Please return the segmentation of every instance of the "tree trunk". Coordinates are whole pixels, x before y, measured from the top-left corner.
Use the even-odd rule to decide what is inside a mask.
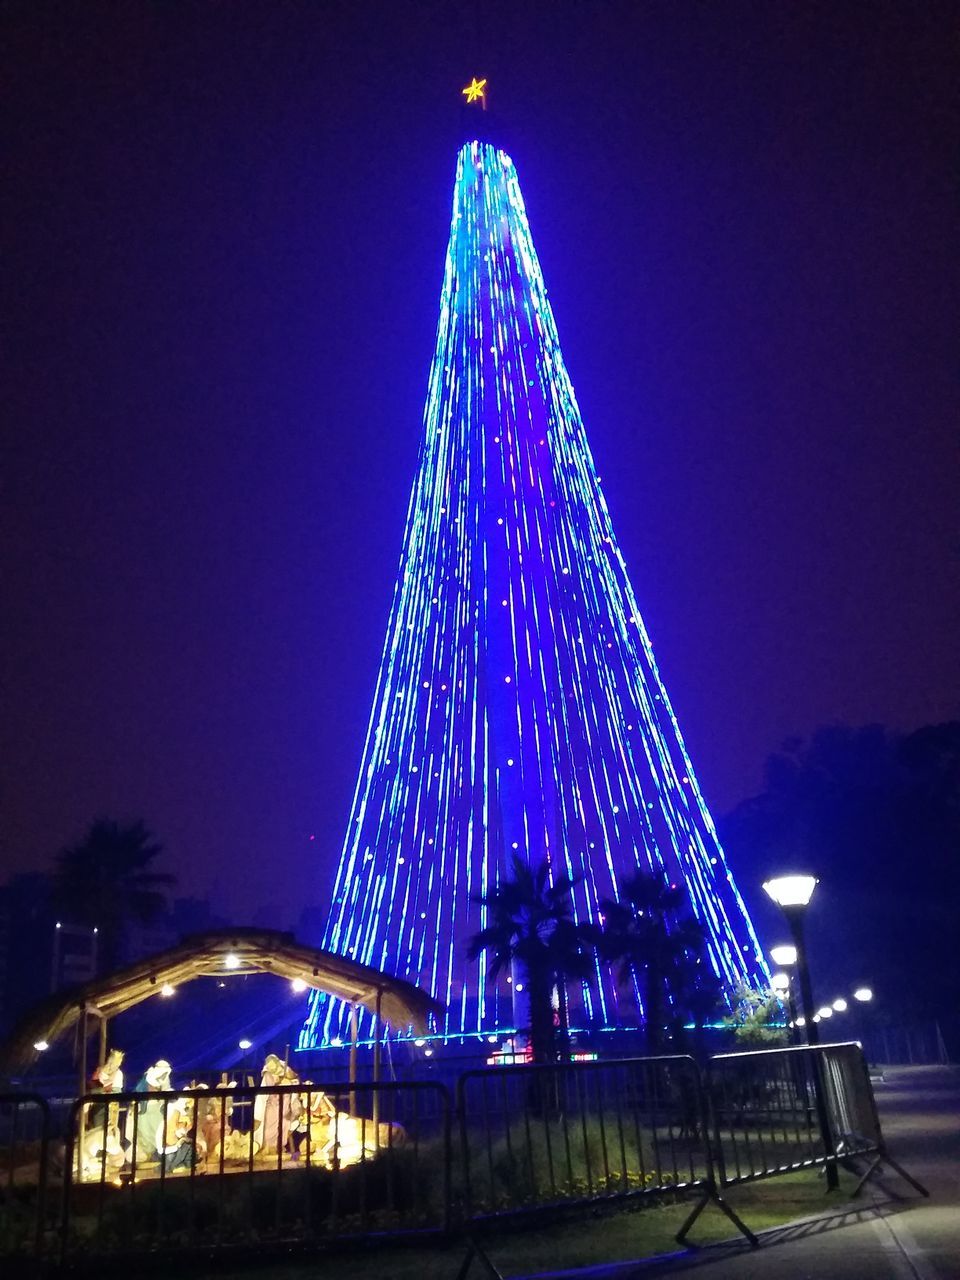
[[[531,1031],[531,1044],[534,1062],[539,1063],[551,1063],[555,1061],[555,1043],[550,979],[542,975],[527,973]]]
[[[568,1004],[565,983],[562,975],[558,975],[556,982],[559,1006],[559,1052],[561,1061],[566,1062],[570,1061],[570,1046]]]
[[[658,1056],[662,1051],[664,1006],[663,995],[663,982],[659,974],[648,972],[645,993],[646,998],[644,1003],[646,1048],[648,1056]]]

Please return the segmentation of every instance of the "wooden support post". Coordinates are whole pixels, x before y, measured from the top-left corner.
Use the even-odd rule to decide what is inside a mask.
[[[85,1006],[81,1006],[78,1027],[78,1096],[83,1096],[88,1090],[87,1072],[88,1068],[88,1014]]]
[[[84,1096],[87,1091],[88,1014],[85,1002],[81,1007],[79,1025],[79,1080],[78,1097]],[[78,1183],[82,1180],[83,1155],[86,1126],[86,1108],[84,1104],[79,1108],[78,1121],[78,1131],[76,1141],[76,1179]]]
[[[381,1021],[382,989],[378,987],[376,999],[374,1025],[373,1060],[373,1098],[372,1115],[376,1145],[379,1146],[379,1093],[381,1066],[381,1034],[382,1028]]]
[[[350,1034],[351,1038],[349,1060],[349,1083],[354,1087],[357,1082],[357,1055],[358,1021],[357,1004],[355,1000],[351,1002],[350,1015]],[[351,1116],[355,1117],[357,1113],[356,1096],[355,1087],[350,1092],[349,1103],[349,1111]]]

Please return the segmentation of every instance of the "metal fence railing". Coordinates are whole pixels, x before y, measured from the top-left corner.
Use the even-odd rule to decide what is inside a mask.
[[[260,1249],[314,1248],[372,1238],[467,1236],[471,1251],[483,1253],[476,1236],[490,1223],[630,1198],[677,1196],[695,1200],[677,1238],[683,1243],[706,1204],[715,1203],[750,1241],[757,1239],[722,1196],[728,1188],[787,1172],[847,1165],[861,1174],[855,1193],[883,1160],[924,1195],[924,1189],[893,1160],[885,1147],[867,1066],[858,1045],[847,1044],[714,1056],[703,1071],[687,1056],[496,1067],[463,1072],[455,1083],[457,1142],[453,1141],[454,1108],[450,1089],[436,1081],[183,1089],[179,1092],[91,1094],[62,1107],[34,1094],[0,1094],[0,1262],[15,1260],[22,1275],[34,1264],[93,1264],[108,1257],[165,1259]]]
[[[852,1194],[856,1195],[883,1159],[924,1196],[928,1192],[890,1157],[884,1142],[866,1060],[858,1043],[714,1055],[709,1061],[704,1082],[705,1103],[709,1113],[713,1181],[677,1235],[682,1243],[705,1205],[712,1200],[725,1210],[752,1243],[757,1243],[753,1233],[729,1211],[721,1192],[739,1184],[811,1168],[825,1169],[828,1188],[837,1186],[837,1165],[841,1163],[862,1175]],[[857,1158],[868,1159],[866,1171],[856,1168]]]
[[[851,1043],[715,1056],[709,1063],[707,1087],[711,1110],[715,1161],[719,1182],[726,1186],[810,1167],[834,1165],[844,1159],[875,1154],[883,1150],[883,1140],[866,1063],[859,1045]]]
[[[719,1055],[711,1059],[708,1068],[714,1154],[718,1180],[723,1187],[836,1161],[836,1150],[826,1114],[817,1115],[824,1092],[820,1070],[827,1050],[798,1048],[783,1050]]]
[[[465,1072],[459,1079],[456,1106],[460,1125],[460,1168],[465,1210],[472,1220],[579,1202],[698,1188],[709,1178],[698,1069],[689,1056],[541,1066],[512,1066]]]
[[[65,1150],[59,1248],[60,1262],[101,1256],[244,1250],[314,1244],[354,1237],[444,1233],[448,1230],[451,1134],[449,1096],[434,1084],[303,1085],[251,1089],[184,1090],[178,1093],[90,1095],[75,1102]]]
[[[0,1260],[39,1259],[43,1249],[46,1203],[49,1180],[48,1170],[50,1115],[48,1104],[41,1096],[27,1093],[0,1093]]]

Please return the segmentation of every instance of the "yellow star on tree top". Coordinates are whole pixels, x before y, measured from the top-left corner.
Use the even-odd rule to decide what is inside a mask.
[[[479,80],[475,77],[473,77],[470,85],[463,89],[462,93],[466,98],[468,104],[485,98],[485,87],[487,83],[486,78]]]

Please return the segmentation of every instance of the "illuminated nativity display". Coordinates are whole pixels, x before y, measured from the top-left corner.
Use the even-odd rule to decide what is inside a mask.
[[[8,1072],[30,1070],[57,1040],[76,1035],[79,1096],[65,1139],[64,1160],[76,1180],[122,1184],[174,1176],[308,1167],[338,1170],[370,1159],[405,1142],[402,1125],[380,1118],[380,1047],[388,1028],[422,1034],[441,1008],[422,989],[351,960],[299,944],[290,934],[253,929],[234,929],[195,936],[128,968],[47,1000],[26,1018],[0,1053],[0,1069]],[[176,1080],[172,1063],[163,1057],[144,1067],[133,1085],[123,1049],[111,1042],[113,1018],[150,998],[168,999],[182,983],[213,976],[219,983],[254,973],[268,973],[287,982],[295,993],[315,990],[345,1002],[352,1012],[348,1080],[342,1085],[321,1085],[300,1077],[285,1058],[268,1052],[258,1073],[219,1073],[219,1079]],[[357,1029],[361,1007],[379,1028],[369,1053],[370,1081],[357,1083]],[[96,1068],[88,1068],[89,1039],[97,1031]]]

